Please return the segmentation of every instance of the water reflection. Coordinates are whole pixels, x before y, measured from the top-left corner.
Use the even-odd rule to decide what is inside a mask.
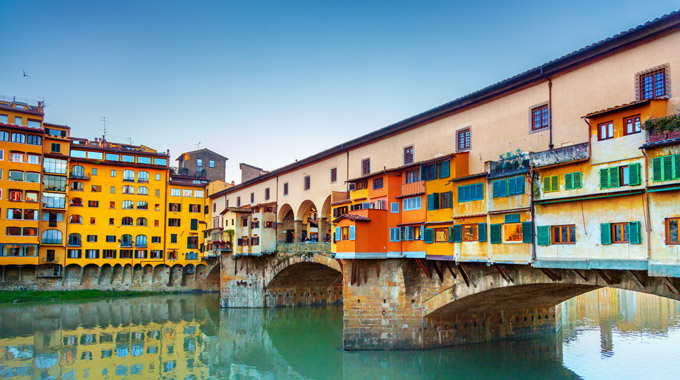
[[[137,378],[164,379],[221,379],[225,378],[286,379],[428,379],[451,378],[496,379],[522,378],[526,379],[673,378],[680,358],[676,348],[680,342],[680,303],[647,295],[604,288],[569,301],[562,306],[563,327],[561,331],[536,339],[496,342],[425,351],[375,352],[341,352],[342,312],[340,308],[252,309],[218,309],[218,295],[175,295],[79,303],[19,305],[0,305],[0,378],[34,379]]]

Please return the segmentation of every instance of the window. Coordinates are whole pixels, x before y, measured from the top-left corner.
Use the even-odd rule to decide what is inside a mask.
[[[478,241],[478,224],[470,224],[466,225],[462,225],[462,241],[467,242],[474,241]]]
[[[565,190],[570,190],[582,188],[582,173],[580,172],[576,172],[572,173],[569,173],[565,174],[564,178],[565,186]]]
[[[478,200],[484,200],[484,187],[483,183],[478,183],[476,184],[464,185],[458,187],[458,202],[461,203]]]
[[[111,170],[110,173],[110,177],[116,177],[117,173],[116,174],[116,170]]]
[[[177,234],[171,234],[171,243],[177,243]]]
[[[9,172],[8,179],[11,181],[24,181],[24,173],[19,171],[14,171],[10,170]]]
[[[135,245],[137,247],[146,247],[147,245],[147,237],[144,235],[138,235],[136,236]]]
[[[86,250],[86,258],[89,259],[98,259],[99,257],[99,250],[95,249],[90,249]]]
[[[15,116],[14,120],[15,118],[14,124],[17,125],[22,125],[23,122],[22,117]]]
[[[67,258],[72,259],[80,259],[82,256],[82,250],[80,249],[69,249],[67,252]]]
[[[335,183],[337,180],[337,168],[331,168],[330,171],[330,181],[331,183]]]
[[[197,159],[196,162],[197,168],[198,170],[202,169],[202,159]]]
[[[56,143],[51,143],[51,152],[56,153],[60,153],[60,144]]]
[[[270,198],[270,188],[265,188],[264,194],[264,198],[265,200],[269,200]]]
[[[12,142],[17,143],[25,143],[26,136],[24,135],[26,134],[16,133],[12,133]]]
[[[89,201],[88,202],[88,207],[95,208],[99,207],[98,206],[98,201],[91,200]]]
[[[87,235],[87,242],[97,242],[97,235]]]
[[[652,158],[652,176],[653,182],[659,182],[680,179],[680,154],[661,156]]]
[[[133,218],[131,217],[123,217],[121,221],[121,225],[126,226],[132,226],[133,224]]]
[[[194,197],[199,198],[203,198],[204,194],[204,191],[202,190],[195,190],[194,193]]]
[[[169,218],[168,221],[168,226],[173,227],[180,227],[180,219],[178,218]]]
[[[71,167],[71,174],[70,172],[71,177],[78,178],[85,178],[85,170],[83,166],[78,165]]]
[[[45,191],[55,191],[66,192],[66,177],[60,176],[56,176],[47,174],[43,176],[43,183]]]
[[[139,186],[137,190],[137,194],[140,195],[148,195],[148,187],[144,186]]]
[[[399,228],[390,228],[389,231],[389,241],[393,242],[397,242],[401,241],[401,229]]]
[[[156,179],[156,181],[160,181],[161,180],[161,176],[160,173],[157,173],[155,177]]]
[[[48,208],[64,208],[66,203],[65,194],[43,193],[42,195],[43,207]],[[37,200],[37,193],[36,195],[36,202]],[[82,202],[80,205],[82,206]]]
[[[90,220],[90,224],[92,225],[96,224],[95,223],[96,218],[95,217],[91,217]]]
[[[122,191],[123,194],[135,194],[135,190],[133,186],[128,185],[124,185],[126,186],[123,186]]]
[[[417,168],[406,171],[405,176],[405,183],[412,183],[420,181],[420,168]]]
[[[435,228],[434,231],[434,241],[437,242],[448,242],[449,240],[449,229],[451,228]]]
[[[72,182],[70,188],[73,191],[83,191],[84,189],[84,185],[82,182],[78,182],[76,181],[77,182]]]
[[[92,185],[91,188],[91,192],[101,192],[101,185]]]
[[[132,235],[128,234],[125,234],[121,236],[120,242],[120,246],[123,247],[132,247]]]
[[[665,77],[666,73],[665,68],[660,68],[647,73],[640,74],[638,78],[639,82],[639,99],[642,100],[659,97],[667,95],[666,86],[666,79]]]
[[[121,249],[120,252],[120,258],[123,259],[131,259],[132,257],[132,250],[128,249]]]
[[[145,171],[140,171],[137,176],[138,180],[138,182],[144,183],[149,182],[149,173]]]
[[[433,163],[428,165],[423,165],[422,168],[421,179],[429,181],[429,180],[433,180],[437,179],[437,163]]]
[[[177,203],[169,203],[169,211],[174,212],[180,212],[181,210],[181,204]]]
[[[629,243],[629,223],[614,223],[611,225],[612,233],[612,243]]]
[[[409,147],[404,148],[404,153],[403,160],[405,166],[414,162],[414,150],[413,146],[409,146]]]
[[[136,224],[138,226],[147,226],[148,224],[147,219],[143,217],[139,217],[138,219],[137,217]]]
[[[524,177],[522,176],[516,177],[495,181],[492,184],[492,195],[494,198],[507,196],[514,195],[524,194]]]
[[[239,195],[237,198],[236,207],[240,207],[241,205],[241,199]]]
[[[61,231],[52,229],[48,229],[48,230],[43,231],[42,236],[41,243],[46,244],[61,244],[62,242],[62,235]]]
[[[116,241],[116,236],[114,235],[107,235],[105,241],[108,243],[115,243]]]
[[[531,109],[531,131],[535,131],[543,129],[549,127],[549,109],[547,104]]]
[[[551,226],[551,244],[575,244],[576,241],[575,236],[575,225],[568,225],[564,226]]]
[[[135,178],[134,171],[130,170],[124,170],[123,175],[123,181],[130,181],[134,182],[134,176]]]
[[[602,123],[598,125],[598,138],[599,140],[603,140],[610,139],[614,137],[614,132],[613,123],[614,122],[610,121],[608,122]]]
[[[68,239],[68,245],[71,246],[75,246],[77,247],[82,245],[81,235],[77,233],[70,233]]]
[[[163,257],[163,251],[161,250],[151,250],[150,253],[150,258],[153,259],[162,259]]]
[[[137,163],[141,164],[145,164],[150,165],[152,161],[150,157],[141,157],[141,156],[137,158]]]
[[[464,151],[469,150],[471,146],[470,139],[470,128],[466,128],[464,129],[458,130],[456,133],[456,150],[460,152],[460,151]]]
[[[98,172],[97,173],[97,168],[92,168],[91,172],[93,176],[96,176]]]
[[[447,208],[451,208],[452,206],[451,196],[451,192],[443,192],[445,193],[440,193],[440,208],[442,209]]]
[[[151,240],[152,240],[152,243],[161,243],[161,237],[159,236],[153,236]]]
[[[129,200],[126,200],[122,202],[122,206],[121,204],[122,209],[134,209],[134,202]]]
[[[641,165],[638,163],[627,165],[600,169],[600,185],[601,189],[606,189],[617,188],[623,186],[631,186],[640,185],[641,181],[640,175]],[[654,158],[652,162],[654,165]]]
[[[182,197],[191,197],[192,195],[192,190],[188,189],[182,189]]]
[[[104,249],[103,252],[103,258],[106,259],[115,259],[116,257],[116,250],[112,249]]]
[[[678,229],[680,222],[680,218],[667,218],[666,221],[666,244],[671,245],[675,245],[680,244],[679,233],[679,229]]]
[[[191,213],[197,213],[201,211],[201,206],[198,204],[190,204],[189,206],[189,210],[187,210]]]
[[[308,175],[304,177],[304,190],[309,190],[311,186],[311,177]]]
[[[411,198],[404,198],[403,201],[403,211],[417,210],[421,209],[421,197],[413,197]],[[393,203],[393,205],[396,205],[396,213],[398,213],[398,203]]]
[[[543,179],[543,188],[544,192],[556,192],[560,190],[559,183],[559,176],[555,175],[551,176],[545,176]]]
[[[362,176],[364,176],[370,174],[370,158],[366,158],[368,159],[363,159],[361,162],[361,170]]]
[[[283,186],[283,195],[286,196],[288,195],[289,191],[289,187],[288,183],[284,183]]]
[[[82,216],[78,215],[73,215],[69,216],[69,224],[82,224]]]
[[[383,188],[383,177],[379,177],[381,178],[374,178],[372,182],[373,182],[373,189],[375,190]]]
[[[255,196],[254,192],[251,192],[250,197],[250,204],[254,204],[255,200]]]
[[[624,118],[624,135],[628,135],[637,133],[641,132],[641,126],[640,115],[637,115],[633,116]]]
[[[503,225],[504,237],[503,242],[523,242],[523,229],[522,223],[507,223]]]
[[[44,158],[43,163],[43,169],[46,173],[59,174],[67,174],[67,164],[66,160],[63,160],[51,158]]]

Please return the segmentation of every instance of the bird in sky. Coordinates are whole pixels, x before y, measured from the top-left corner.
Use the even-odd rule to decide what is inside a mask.
[[[30,75],[26,74],[24,69],[23,71],[22,69],[23,75],[23,77],[30,77]]]

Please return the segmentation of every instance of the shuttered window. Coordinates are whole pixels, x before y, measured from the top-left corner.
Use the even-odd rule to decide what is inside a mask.
[[[565,179],[565,190],[569,190],[578,189],[582,188],[582,173],[580,172],[575,172],[573,173],[569,173],[565,174],[564,181]]]
[[[458,202],[460,203],[478,200],[484,200],[484,190],[483,183],[478,183],[476,184],[466,185],[458,187]]]
[[[537,226],[537,245],[544,246],[549,246],[551,242],[551,237],[550,233],[551,227],[549,226]]]
[[[553,176],[547,176],[543,178],[543,190],[545,193],[550,192],[554,192],[559,191],[559,176],[555,175]]]
[[[487,240],[487,234],[486,223],[479,223],[478,226],[478,231],[477,237],[479,242],[486,242]]]
[[[501,224],[491,224],[490,227],[490,240],[492,244],[497,244],[502,243],[501,228]]]
[[[433,243],[434,241],[434,230],[431,228],[425,228],[424,231],[424,239],[425,243]]]
[[[492,194],[494,198],[507,196],[511,195],[515,195],[524,194],[524,177],[522,176],[507,179],[497,180],[492,183]]]
[[[450,175],[450,161],[445,161],[438,164],[439,174],[439,178],[448,178]]]
[[[438,193],[427,194],[427,210],[436,210],[440,209],[440,194]]]
[[[652,159],[652,166],[653,182],[659,182],[680,179],[680,153],[675,155],[672,155],[656,157]]]
[[[463,236],[462,232],[463,226],[461,225],[454,225],[452,229],[452,242],[462,242]]]

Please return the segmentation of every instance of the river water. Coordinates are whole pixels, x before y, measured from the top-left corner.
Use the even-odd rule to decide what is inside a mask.
[[[562,306],[562,328],[556,333],[537,338],[479,344],[423,351],[371,352],[341,352],[342,310],[337,307],[310,307],[283,309],[218,309],[218,295],[173,295],[87,302],[18,304],[0,305],[0,378],[23,379],[391,379],[664,379],[680,379],[680,302],[643,294],[612,289],[602,289],[567,301]]]

